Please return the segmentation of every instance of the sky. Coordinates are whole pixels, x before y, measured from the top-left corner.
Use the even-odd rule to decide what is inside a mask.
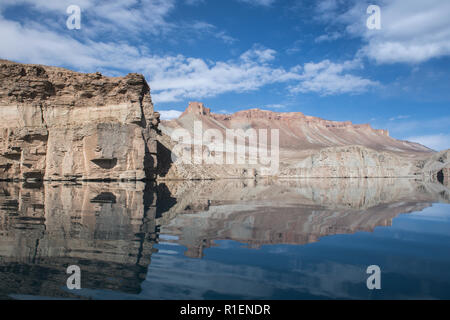
[[[450,149],[450,4],[448,0],[151,0],[0,0],[0,58],[26,63],[36,63],[63,67],[82,72],[100,72],[109,76],[121,76],[130,73],[143,73],[150,85],[153,103],[164,119],[176,117],[185,109],[190,101],[200,101],[217,113],[231,113],[253,107],[280,112],[298,112],[331,120],[370,124],[376,129],[388,129],[392,137],[421,143],[435,150]],[[71,4],[81,8],[80,29],[67,28],[73,11],[66,11]],[[380,29],[367,28],[367,20],[372,21],[372,12],[368,12],[369,4],[380,7]]]

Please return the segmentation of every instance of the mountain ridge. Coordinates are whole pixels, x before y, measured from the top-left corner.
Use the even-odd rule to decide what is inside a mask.
[[[162,127],[168,130],[179,127],[192,128],[192,121],[201,120],[208,129],[217,129],[223,131],[224,127],[231,129],[246,129],[250,127],[256,129],[280,129],[280,146],[286,148],[317,149],[328,147],[359,145],[365,146],[379,151],[406,152],[431,154],[436,151],[414,142],[400,140],[390,137],[388,130],[372,128],[370,124],[354,124],[350,121],[335,121],[306,115],[301,112],[277,112],[256,108],[238,111],[232,114],[222,114],[214,113],[201,102],[190,102],[187,108],[177,119],[161,121]],[[221,124],[213,123],[214,119]]]

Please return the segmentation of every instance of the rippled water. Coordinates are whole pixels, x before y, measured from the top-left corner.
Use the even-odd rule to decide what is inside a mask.
[[[175,182],[155,184],[133,183],[93,183],[73,184],[51,183],[40,184],[0,183],[0,299],[74,298],[81,299],[366,299],[450,299],[450,222],[449,189],[444,185],[399,179],[323,179],[319,180],[231,180],[196,182]],[[81,268],[81,290],[68,290],[66,268],[75,264]],[[381,269],[381,290],[368,290],[366,268],[377,264]]]

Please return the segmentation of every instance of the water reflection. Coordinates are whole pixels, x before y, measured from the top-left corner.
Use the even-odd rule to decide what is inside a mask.
[[[71,297],[71,293],[61,290],[67,278],[65,271],[68,265],[79,265],[83,271],[83,282],[94,288],[117,290],[132,293],[139,292],[141,283],[145,278],[156,238],[156,197],[154,192],[145,192],[145,184],[82,184],[47,184],[37,186],[3,183],[0,187],[0,294],[4,297],[13,293],[42,296]]]
[[[374,230],[378,226],[391,226],[393,219],[402,213],[419,212],[437,202],[449,203],[449,190],[442,185],[401,179],[320,179],[316,180],[231,180],[192,182],[184,181],[161,184],[127,183],[37,184],[0,183],[0,298],[43,297],[74,298],[259,298],[356,297],[345,293],[337,294],[343,289],[331,288],[314,293],[318,278],[312,275],[325,274],[323,269],[331,266],[324,260],[334,255],[322,247],[319,255],[306,261],[298,256],[305,244],[312,244],[326,236]],[[65,270],[68,265],[79,265],[82,270],[82,292],[74,293],[64,288],[67,277]],[[356,267],[347,261],[340,264],[333,264],[330,272],[340,276],[352,283],[362,282]],[[273,279],[271,286],[264,285],[261,279]],[[204,257],[207,248],[217,249]],[[347,244],[345,249],[351,251],[351,245]],[[361,255],[359,264],[365,259]],[[380,243],[388,241],[384,237]]]

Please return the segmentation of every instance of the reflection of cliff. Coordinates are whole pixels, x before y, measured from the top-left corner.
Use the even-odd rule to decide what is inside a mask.
[[[156,212],[156,192],[149,185],[145,191],[145,184],[90,184],[78,185],[46,184],[42,187],[31,189],[19,184],[0,184],[0,296],[15,294],[50,296],[71,296],[63,290],[67,279],[66,268],[70,265],[79,265],[82,270],[82,288],[100,288],[135,293],[140,292],[140,284],[145,278],[156,238],[155,216]]]
[[[320,179],[316,180],[257,180],[180,181],[156,185],[140,183],[92,183],[74,184],[46,183],[40,185],[0,183],[0,298],[22,295],[57,297],[72,297],[71,293],[64,289],[67,278],[66,269],[68,265],[79,265],[82,270],[82,288],[104,289],[135,294],[140,292],[159,233],[175,236],[164,239],[178,239],[177,243],[187,248],[186,256],[202,257],[203,249],[214,245],[215,240],[232,239],[256,248],[265,244],[306,244],[328,235],[370,231],[379,226],[388,226],[398,214],[426,209],[433,202],[449,202],[449,190],[441,184],[426,184],[412,180],[366,179]]]
[[[204,248],[212,246],[214,240],[230,239],[247,244],[252,247],[258,247],[265,244],[304,244],[314,242],[327,235],[354,233],[360,231],[371,231],[378,226],[390,226],[393,218],[400,214],[422,210],[437,201],[449,201],[449,191],[440,184],[423,184],[413,180],[363,179],[318,179],[318,180],[216,181],[204,182],[195,189],[196,184],[181,183],[172,187],[174,191],[182,194],[178,203],[158,222],[163,225],[160,232],[178,236],[180,243],[188,248],[186,255],[193,257],[202,257]]]

